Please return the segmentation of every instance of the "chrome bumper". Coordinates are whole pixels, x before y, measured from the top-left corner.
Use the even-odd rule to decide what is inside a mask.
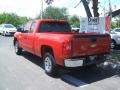
[[[67,59],[65,60],[64,61],[65,67],[76,67],[83,66],[83,60],[79,59]]]
[[[64,62],[64,66],[67,67],[78,67],[85,66],[93,64],[99,64],[104,62],[105,61],[110,60],[110,59],[109,55],[96,55],[94,56],[88,56],[81,58],[69,59],[65,59]]]

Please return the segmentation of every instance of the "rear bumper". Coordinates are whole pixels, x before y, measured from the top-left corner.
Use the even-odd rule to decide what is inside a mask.
[[[104,62],[105,61],[110,59],[110,56],[108,55],[96,55],[94,56],[90,56],[79,58],[69,59],[65,59],[64,62],[64,66],[67,67],[75,67],[88,66],[94,64],[99,64]]]
[[[64,61],[65,67],[76,67],[83,66],[83,60],[79,59],[67,59],[65,60]]]

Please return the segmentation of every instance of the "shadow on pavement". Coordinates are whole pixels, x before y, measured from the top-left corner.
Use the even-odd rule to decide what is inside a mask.
[[[116,75],[120,75],[120,72],[119,74],[116,72],[117,70],[112,68],[108,66],[105,67],[101,68],[103,67],[93,68],[81,68],[80,70],[72,71],[63,75],[62,77],[61,75],[61,79],[66,82],[73,85],[78,87],[81,86],[96,82],[102,80],[113,76]]]
[[[34,55],[30,53],[23,51],[22,54],[22,56],[26,58],[26,59],[39,66],[42,68],[45,68],[43,66],[43,62],[41,58]]]
[[[72,70],[65,70],[61,69],[59,73],[58,78],[59,78],[63,81],[74,86],[78,87],[86,85],[92,83],[105,79],[111,77],[115,75],[120,76],[120,71],[115,68],[112,67],[108,65],[106,66],[105,66],[94,68],[84,68],[86,67]],[[23,52],[22,57],[23,55],[26,59],[39,66],[42,68],[43,68],[43,63],[41,58],[26,52]]]

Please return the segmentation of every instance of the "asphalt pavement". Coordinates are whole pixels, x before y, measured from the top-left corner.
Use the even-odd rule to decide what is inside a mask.
[[[96,68],[82,68],[75,70],[69,70],[69,71],[61,69],[58,77],[54,78],[46,75],[44,71],[42,62],[41,58],[35,56],[29,53],[25,52],[24,51],[22,55],[16,55],[14,51],[13,42],[13,37],[8,37],[10,36],[4,37],[5,36],[0,36],[0,90],[120,90],[120,73],[117,73],[115,69],[108,66],[104,66]]]

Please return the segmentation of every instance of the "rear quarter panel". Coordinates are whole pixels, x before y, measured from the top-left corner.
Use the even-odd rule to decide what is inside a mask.
[[[41,56],[41,46],[43,45],[50,46],[52,48],[55,60],[57,60],[55,62],[60,65],[63,65],[63,62],[64,58],[63,60],[62,46],[64,41],[67,40],[69,40],[67,39],[71,37],[68,35],[69,36],[65,35],[56,34],[44,33],[36,33],[36,36],[35,41],[36,39],[35,46],[36,46],[35,49],[35,54],[39,56]]]

